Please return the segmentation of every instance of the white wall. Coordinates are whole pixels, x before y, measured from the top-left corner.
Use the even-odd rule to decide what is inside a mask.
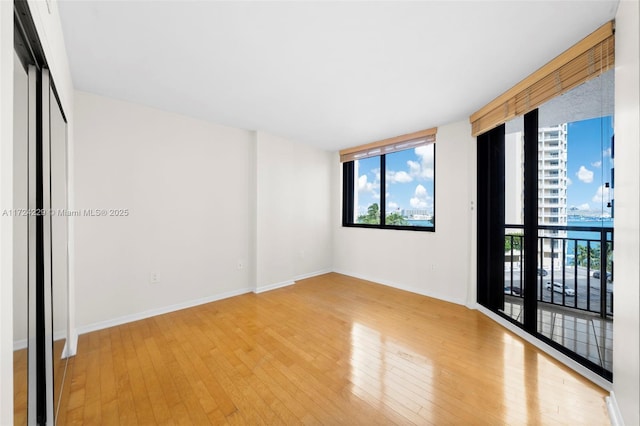
[[[332,153],[301,144],[295,144],[293,152],[294,175],[290,183],[293,187],[295,196],[288,206],[294,210],[293,227],[294,232],[291,244],[294,249],[292,259],[295,279],[330,271],[333,267],[333,241],[331,216],[334,210],[330,202],[334,188],[331,186],[334,161],[334,157]]]
[[[331,270],[330,206],[326,201],[330,195],[331,154],[261,132],[253,132],[221,126],[150,108],[76,91],[75,193],[77,210],[82,217],[75,217],[77,257],[77,319],[79,330],[83,332],[253,290],[259,291],[292,282],[301,277]],[[84,209],[130,209],[129,217],[84,217]],[[149,283],[150,273],[157,273],[160,283]]]
[[[290,160],[293,156],[293,144],[287,140],[260,132],[257,135],[256,171],[257,183],[257,211],[256,260],[256,290],[260,291],[269,288],[293,283],[294,267],[292,260],[293,247],[289,247],[295,232],[291,225],[296,214],[290,203],[295,193],[291,180],[293,176],[294,165]]]
[[[333,157],[331,153],[295,143],[285,139],[262,132],[257,132],[256,174],[257,180],[256,290],[261,291],[289,284],[302,277],[329,271],[332,265],[331,250],[331,207],[328,202],[331,198],[331,178]]]
[[[249,204],[248,199],[251,132],[216,125],[174,114],[76,91],[76,147],[74,161],[76,169],[75,192],[77,209],[130,209],[127,217],[76,217],[77,286],[76,291],[77,322],[81,331],[129,320],[177,305],[250,291],[248,269],[237,269],[238,260],[249,258]],[[160,283],[150,284],[150,273],[157,273]]]
[[[613,392],[624,421],[626,425],[640,425],[640,290],[640,204],[639,200],[640,190],[640,66],[640,14],[638,1],[622,0],[616,17],[615,118],[615,170],[616,174],[615,187],[615,271],[616,275],[614,307]]]
[[[467,304],[471,284],[469,279],[472,275],[469,261],[472,251],[472,228],[474,213],[471,209],[471,203],[475,198],[475,138],[471,137],[470,124],[465,121],[438,127],[436,147],[436,216],[436,232],[425,232],[371,229],[341,227],[339,219],[334,228],[334,269],[338,272],[370,280],[460,304]],[[337,218],[341,217],[341,203],[335,202],[336,207],[333,213]],[[341,181],[334,182],[334,193],[342,194]],[[341,169],[336,156],[334,171],[338,175]]]

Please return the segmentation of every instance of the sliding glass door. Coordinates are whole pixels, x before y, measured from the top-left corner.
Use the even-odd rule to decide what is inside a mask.
[[[611,70],[540,106],[538,110],[538,236],[537,259],[541,272],[537,285],[541,296],[538,300],[538,333],[578,355],[603,375],[609,376],[612,370],[613,281],[613,188],[614,180],[613,155],[613,109],[614,71]]]
[[[614,289],[613,224],[614,209],[613,71],[608,71],[543,104],[525,115],[517,117],[478,137],[478,301],[604,377],[611,379],[613,300]]]

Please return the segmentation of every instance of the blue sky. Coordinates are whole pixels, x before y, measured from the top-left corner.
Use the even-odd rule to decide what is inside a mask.
[[[612,117],[604,117],[568,123],[567,174],[570,181],[567,191],[567,204],[568,208],[575,207],[581,210],[602,213],[610,213],[610,209],[606,207],[609,200],[608,189],[603,187],[604,182],[610,182],[610,173],[613,163],[611,156],[611,145],[610,141],[613,134]]]
[[[426,209],[433,214],[434,190],[434,145],[430,144],[412,149],[397,152],[386,155],[386,177],[387,189],[386,193],[387,213],[404,209]],[[358,161],[358,214],[366,214],[367,207],[374,203],[379,203],[380,187],[380,172],[379,157],[374,157]]]

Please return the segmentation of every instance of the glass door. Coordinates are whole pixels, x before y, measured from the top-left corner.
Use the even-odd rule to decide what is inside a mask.
[[[538,108],[478,137],[478,301],[605,378],[612,379],[612,338],[614,277],[613,234],[614,199],[613,71],[608,71],[543,104]]]
[[[610,378],[612,370],[613,281],[613,109],[614,70],[611,70],[540,106],[538,110],[538,264],[545,275],[537,283],[540,296],[537,304],[539,333],[579,357],[593,369]]]
[[[519,116],[505,123],[505,189],[504,193],[505,203],[504,269],[504,292],[505,296],[503,308],[499,309],[502,313],[518,323],[523,324],[524,318],[524,290],[525,286],[524,273],[524,122],[523,117]]]

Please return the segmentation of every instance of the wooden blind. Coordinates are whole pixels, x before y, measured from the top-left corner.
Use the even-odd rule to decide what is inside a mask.
[[[472,135],[477,136],[513,118],[531,111],[547,101],[566,92],[579,85],[613,68],[614,64],[614,22],[611,20],[510,89],[470,116],[470,121],[472,125]]]
[[[435,142],[436,138],[437,128],[432,128],[420,131],[395,137],[376,142],[345,149],[340,151],[340,162],[346,162],[361,159],[413,148]]]

